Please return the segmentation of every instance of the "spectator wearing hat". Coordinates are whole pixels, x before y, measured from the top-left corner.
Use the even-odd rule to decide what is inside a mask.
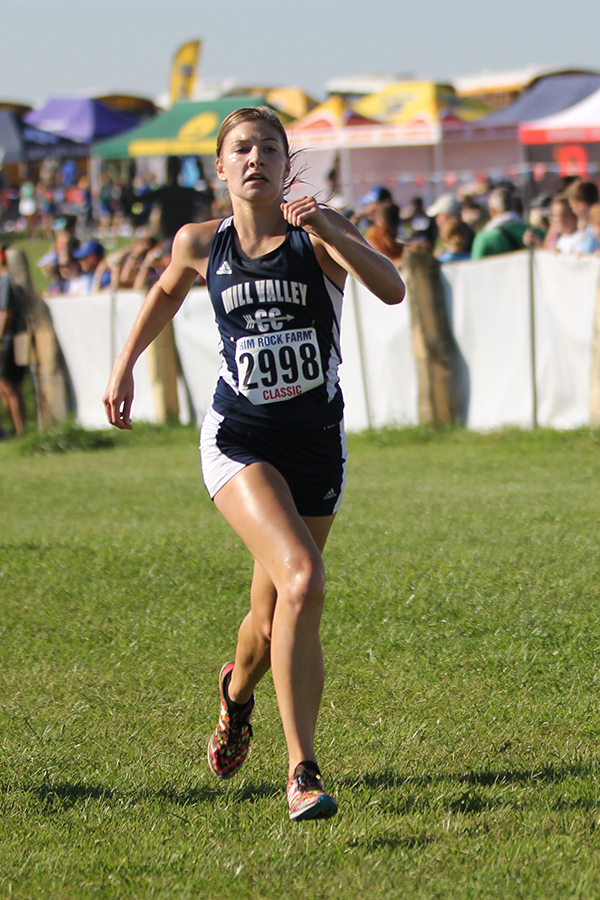
[[[434,220],[441,237],[442,229],[447,236],[452,232],[453,253],[464,254],[470,255],[475,234],[472,228],[462,220],[462,204],[452,193],[443,193],[427,210],[427,215]],[[449,252],[448,248],[442,240],[442,248],[441,253]],[[460,245],[456,245],[456,237],[460,235]],[[448,231],[450,222],[454,227]]]
[[[73,256],[81,265],[81,275],[70,282],[68,288],[67,293],[72,296],[85,296],[110,286],[110,272],[104,258],[105,254],[103,245],[95,240],[88,240],[78,249],[74,251]]]
[[[381,204],[392,202],[393,200],[391,193],[386,187],[380,186],[371,189],[360,199],[358,209],[351,215],[350,220],[364,235],[367,229],[373,225],[375,221],[377,212]]]

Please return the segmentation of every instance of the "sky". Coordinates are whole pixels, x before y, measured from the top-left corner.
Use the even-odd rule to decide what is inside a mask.
[[[199,78],[210,83],[230,81],[265,86],[297,84],[318,100],[326,98],[326,82],[333,78],[370,73],[404,75],[447,82],[460,75],[524,67],[530,64],[600,68],[600,2],[594,0],[439,0],[0,0],[0,100],[17,100],[36,105],[51,96],[118,91],[154,98],[167,92],[171,63],[177,47],[191,39],[203,39]]]

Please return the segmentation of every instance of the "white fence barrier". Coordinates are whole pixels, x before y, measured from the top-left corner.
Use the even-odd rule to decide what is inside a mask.
[[[475,430],[488,430],[510,425],[531,427],[535,418],[532,373],[529,254],[515,253],[473,262],[469,261],[442,267],[448,312],[456,346],[452,377],[460,422]],[[534,256],[534,279],[537,412],[539,425],[563,429],[589,424],[590,378],[593,323],[600,266],[600,257],[572,259],[539,252]],[[350,432],[372,427],[416,424],[418,420],[416,369],[412,352],[409,302],[388,308],[353,280],[346,287],[342,329],[342,363],[340,375],[346,402],[345,423]],[[86,298],[59,297],[48,300],[54,326],[72,379],[78,421],[86,428],[106,427],[101,398],[113,361],[122,346],[144,297],[140,292],[119,291],[112,295],[106,292]],[[206,289],[193,289],[175,319],[175,336],[183,376],[179,392],[182,421],[189,421],[190,413],[200,421],[211,401],[219,365],[217,329]],[[142,357],[135,368],[136,388],[133,416],[139,420],[156,421],[150,375]],[[191,413],[185,398],[191,399]]]

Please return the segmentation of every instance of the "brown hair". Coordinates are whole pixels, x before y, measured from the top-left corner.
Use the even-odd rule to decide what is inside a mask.
[[[570,200],[578,201],[590,206],[599,202],[599,192],[596,184],[590,181],[578,180],[568,186],[565,193]]]
[[[266,106],[259,106],[255,107],[244,107],[233,111],[222,122],[218,132],[216,146],[216,157],[220,158],[223,148],[224,141],[227,136],[235,127],[244,122],[252,122],[263,121],[270,125],[277,133],[281,141],[286,157],[291,165],[297,156],[297,151],[291,151],[284,126],[274,110]],[[284,195],[299,178],[301,172],[290,175],[283,184]]]
[[[442,223],[439,230],[440,238],[444,245],[450,247],[453,252],[464,252],[468,244],[469,233],[465,223],[458,219],[454,218],[450,218]]]
[[[270,125],[277,131],[283,146],[287,158],[291,160],[291,155],[288,141],[286,133],[281,121],[277,115],[271,108],[264,106],[259,106],[255,107],[246,107],[235,110],[226,117],[221,124],[217,137],[216,154],[218,159],[221,155],[224,141],[229,132],[238,125],[244,122],[264,121]]]

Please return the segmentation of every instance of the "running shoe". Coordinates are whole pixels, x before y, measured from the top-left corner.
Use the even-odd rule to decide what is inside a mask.
[[[301,762],[296,768],[293,776],[287,784],[287,798],[289,810],[289,818],[294,821],[301,821],[322,818],[328,818],[336,814],[338,806],[335,800],[325,792],[321,772],[305,767]]]
[[[231,778],[243,764],[248,753],[252,729],[249,719],[254,706],[254,695],[241,710],[232,710],[228,702],[227,688],[234,666],[233,661],[223,666],[220,673],[219,680],[221,707],[217,727],[208,744],[207,757],[212,772],[218,777],[224,779]]]

